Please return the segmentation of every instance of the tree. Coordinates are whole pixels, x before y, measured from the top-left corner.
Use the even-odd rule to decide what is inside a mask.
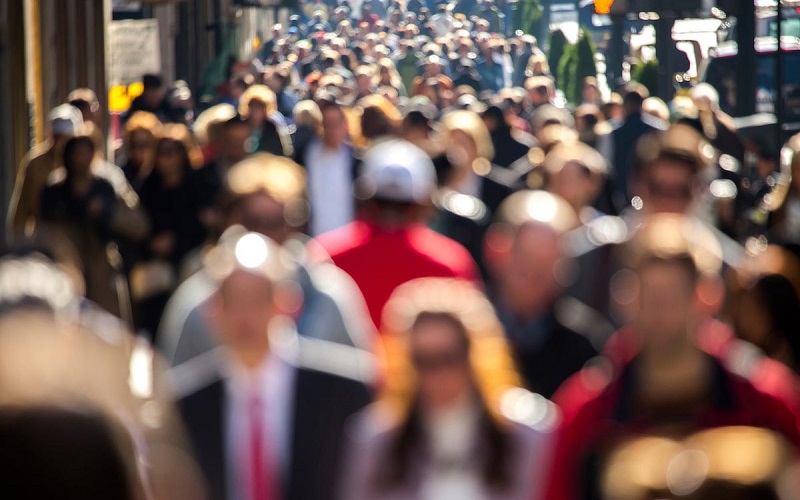
[[[566,44],[563,54],[557,66],[557,87],[564,92],[566,98],[570,103],[579,104],[582,99],[582,83],[585,78],[590,76],[597,77],[594,45],[589,34],[585,29],[581,28],[577,44]]]
[[[582,99],[582,83],[586,77],[597,77],[597,69],[595,57],[595,48],[590,34],[583,26],[580,31],[579,38],[576,48],[576,71],[574,80],[576,88],[573,91],[573,103],[580,103]]]
[[[651,95],[658,95],[659,73],[659,64],[658,59],[654,58],[646,62],[641,61],[634,66],[631,77],[635,81],[643,85],[647,88]]]
[[[577,44],[566,44],[563,54],[557,66],[557,76],[556,80],[557,88],[563,91],[567,100],[572,103],[576,102],[573,97],[577,84],[575,81],[578,60],[577,55]]]
[[[556,84],[558,85],[560,61],[564,55],[568,42],[564,34],[560,28],[550,32],[548,43],[547,61],[552,74],[556,79]]]
[[[538,34],[539,24],[542,18],[543,11],[539,0],[516,0],[516,4],[512,9],[510,24],[510,33],[520,30],[527,34]]]

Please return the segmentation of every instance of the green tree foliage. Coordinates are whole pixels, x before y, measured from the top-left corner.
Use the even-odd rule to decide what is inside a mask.
[[[584,79],[588,77],[597,77],[597,69],[595,57],[595,47],[590,34],[583,26],[580,31],[579,39],[577,43],[576,52],[577,61],[576,66],[576,76],[575,80],[578,85],[575,103],[580,102],[581,96],[581,86]]]
[[[548,43],[547,61],[551,72],[555,77],[558,85],[559,69],[559,65],[562,58],[568,45],[568,42],[563,32],[559,29],[550,32]]]
[[[641,61],[634,66],[631,77],[633,81],[639,82],[647,88],[651,95],[658,95],[659,73],[659,64],[658,60],[654,58],[646,62],[641,62]]]
[[[565,96],[569,102],[575,102],[573,97],[577,84],[575,80],[578,61],[577,54],[577,45],[568,43],[565,47],[564,52],[557,66],[556,79],[557,87],[564,92]]]
[[[511,22],[511,29],[512,33],[518,29],[528,34],[538,34],[539,24],[542,18],[543,11],[539,0],[517,0],[516,7],[513,11]]]
[[[595,58],[595,47],[588,32],[582,27],[577,44],[567,44],[557,67],[557,85],[564,93],[567,100],[574,104],[580,104],[582,97],[582,83],[585,78],[590,76],[597,77]]]

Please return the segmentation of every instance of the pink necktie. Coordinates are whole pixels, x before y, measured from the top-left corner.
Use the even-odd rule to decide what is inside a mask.
[[[249,440],[249,456],[252,500],[279,500],[278,486],[275,480],[273,464],[269,463],[265,449],[264,414],[259,396],[254,396],[249,399],[249,423],[250,427]]]

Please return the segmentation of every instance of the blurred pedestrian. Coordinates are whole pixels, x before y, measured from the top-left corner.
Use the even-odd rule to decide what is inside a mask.
[[[278,498],[302,500],[327,499],[335,492],[344,438],[344,425],[350,416],[370,402],[370,396],[366,384],[370,367],[361,360],[357,351],[346,348],[333,349],[326,344],[305,340],[297,351],[285,350],[290,344],[297,341],[290,321],[277,321],[295,301],[291,298],[294,288],[286,285],[290,275],[279,246],[264,236],[233,227],[224,234],[215,250],[208,254],[209,271],[220,285],[213,297],[210,312],[222,347],[177,368],[174,375],[182,396],[179,403],[193,447],[209,488],[209,497],[213,499],[254,498]]]
[[[361,416],[350,433],[351,449],[341,497],[348,500],[438,498],[480,499],[525,499],[540,498],[549,451],[549,436],[556,421],[557,409],[547,401],[519,388],[519,380],[503,338],[502,329],[486,298],[468,282],[430,278],[412,281],[399,287],[392,296],[384,312],[387,382],[377,403]],[[526,411],[514,411],[525,405]]]
[[[399,138],[382,142],[368,151],[363,160],[363,170],[358,182],[361,195],[366,201],[363,211],[363,219],[317,238],[334,262],[355,280],[366,300],[373,322],[378,326],[382,309],[396,287],[415,278],[426,277],[454,277],[474,282],[479,279],[475,263],[465,249],[452,240],[441,236],[424,226],[436,188],[436,176],[434,167],[429,156],[417,147]]]

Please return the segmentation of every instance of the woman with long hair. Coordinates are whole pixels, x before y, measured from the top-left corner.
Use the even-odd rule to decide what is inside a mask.
[[[204,215],[212,205],[213,197],[199,179],[198,171],[202,166],[202,153],[187,127],[179,124],[168,124],[163,127],[162,134],[154,146],[153,169],[141,188],[140,195],[141,203],[151,220],[152,232],[141,248],[143,262],[133,270],[131,279],[134,299],[139,301],[137,327],[155,332],[164,305],[177,284],[182,264],[191,251],[202,245],[206,237],[207,229],[203,222]]]
[[[554,406],[546,400],[522,389],[500,324],[487,298],[470,284],[453,279],[425,278],[404,284],[394,292],[383,313],[383,336],[386,358],[385,384],[377,403],[364,412],[350,435],[353,442],[344,480],[342,498],[350,500],[411,499],[538,499],[541,480],[539,473],[547,461],[549,436],[557,416]]]

